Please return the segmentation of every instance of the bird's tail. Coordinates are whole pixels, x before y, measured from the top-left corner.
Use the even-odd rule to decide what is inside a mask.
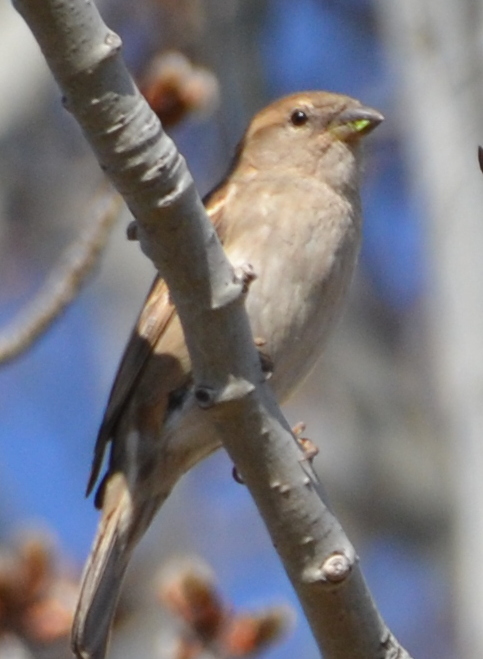
[[[145,505],[143,511],[133,504],[128,488],[124,486],[117,491],[115,505],[109,505],[109,500],[104,499],[103,513],[96,537],[83,575],[78,603],[73,622],[71,641],[73,651],[78,659],[104,659],[107,649],[111,627],[123,579],[132,551],[149,524],[157,508]]]

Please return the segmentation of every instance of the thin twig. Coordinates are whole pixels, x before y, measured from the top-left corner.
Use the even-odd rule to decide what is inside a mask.
[[[111,191],[102,193],[93,205],[93,218],[79,238],[65,250],[58,263],[51,272],[37,295],[0,334],[0,364],[4,364],[13,360],[33,346],[37,339],[43,335],[76,297],[85,280],[96,264],[106,244],[111,229],[119,213],[122,199]]]

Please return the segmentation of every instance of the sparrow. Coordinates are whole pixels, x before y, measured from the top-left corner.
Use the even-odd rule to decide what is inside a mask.
[[[226,178],[203,202],[234,269],[252,265],[256,276],[245,299],[255,341],[272,372],[269,382],[279,402],[284,402],[313,368],[340,311],[356,263],[361,233],[361,208],[359,190],[361,167],[361,140],[384,119],[380,113],[347,96],[319,91],[311,91],[287,96],[269,105],[253,118],[241,142]],[[221,438],[195,400],[190,360],[179,319],[164,281],[158,275],[153,282],[122,359],[98,435],[87,493],[92,491],[102,467],[104,453],[109,449],[108,467],[95,496],[95,505],[102,510],[98,530],[85,568],[72,633],[72,648],[79,659],[102,659],[106,653],[110,629],[123,577],[133,550],[179,478],[193,466],[222,445]]]

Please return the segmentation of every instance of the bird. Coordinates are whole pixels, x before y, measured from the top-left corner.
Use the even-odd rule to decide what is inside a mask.
[[[278,401],[282,404],[311,371],[323,349],[329,333],[341,311],[357,260],[360,243],[362,216],[359,190],[362,167],[361,140],[383,121],[381,113],[346,95],[320,91],[299,92],[275,101],[254,115],[237,149],[225,179],[204,199],[206,211],[234,269],[250,264],[256,274],[246,298],[246,308],[262,361],[270,372],[269,383]],[[97,439],[87,493],[91,493],[99,477],[105,454],[109,450],[108,466],[95,495],[95,504],[101,511],[98,530],[84,570],[71,636],[73,652],[80,659],[104,659],[123,577],[133,551],[178,480],[188,470],[222,445],[221,437],[196,402],[190,359],[179,319],[164,280],[158,275],[154,280],[130,338],[115,379]]]

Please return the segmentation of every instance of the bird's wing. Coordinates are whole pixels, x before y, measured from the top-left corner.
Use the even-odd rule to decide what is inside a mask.
[[[87,495],[89,495],[98,477],[101,467],[105,450],[124,407],[154,347],[171,321],[176,312],[174,306],[169,299],[169,292],[165,282],[160,277],[156,277],[151,287],[125,350],[111,390],[103,420],[100,427],[95,447],[92,467],[87,488]]]
[[[168,336],[170,327],[177,324],[177,316],[175,308],[170,300],[168,288],[164,280],[157,276],[152,285],[131,335],[119,367],[112,387],[104,417],[100,427],[95,447],[92,466],[86,492],[87,497],[92,490],[98,478],[107,445],[112,437],[118,422],[150,357],[156,349],[157,354],[164,352],[169,354],[172,343]],[[204,201],[207,212],[221,240],[223,229],[223,208],[226,197],[223,191],[223,187],[219,185]],[[166,351],[161,344],[165,335],[167,339]],[[169,367],[165,375],[170,378],[171,374]],[[174,389],[181,383],[174,383]],[[158,377],[164,377],[161,372]]]

